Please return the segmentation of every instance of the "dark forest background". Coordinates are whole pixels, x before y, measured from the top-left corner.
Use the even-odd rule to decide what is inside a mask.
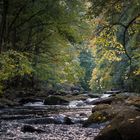
[[[95,92],[99,92],[111,89],[120,89],[128,91],[140,92],[140,22],[140,0],[57,0],[0,0],[0,93],[2,93],[8,89],[44,89],[44,88],[48,89],[63,90],[69,86],[78,86],[86,91],[90,90]]]

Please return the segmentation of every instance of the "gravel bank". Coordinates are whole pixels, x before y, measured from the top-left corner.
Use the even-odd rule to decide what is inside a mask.
[[[31,125],[37,128],[39,128],[45,130],[45,132],[43,133],[23,133],[21,130],[22,126],[26,124],[24,124],[15,122],[2,121],[0,127],[0,140],[94,140],[94,137],[98,134],[100,130],[98,129],[88,128],[84,128],[80,125],[82,124],[66,125],[61,124],[57,125],[55,124],[39,125]]]

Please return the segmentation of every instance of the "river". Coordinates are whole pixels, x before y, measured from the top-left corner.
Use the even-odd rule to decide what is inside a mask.
[[[98,99],[96,98],[89,98],[85,101],[79,100],[75,100],[70,102],[69,105],[45,105],[44,106],[43,101],[31,103],[24,104],[24,106],[2,109],[0,111],[0,140],[93,140],[95,136],[99,133],[103,126],[97,125],[97,124],[90,128],[88,128],[82,127],[83,122],[88,118],[91,113],[91,108],[92,110],[93,105],[89,105],[89,102]],[[35,132],[33,133],[27,132],[23,132],[22,128],[26,125],[30,125],[34,127],[35,128],[43,130],[45,132],[39,133]],[[106,98],[107,95],[102,96]]]

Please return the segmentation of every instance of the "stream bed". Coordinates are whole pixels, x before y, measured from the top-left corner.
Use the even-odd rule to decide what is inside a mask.
[[[95,136],[99,133],[103,126],[96,125],[96,127],[87,128],[83,127],[82,126],[83,122],[88,118],[91,113],[91,108],[92,110],[93,105],[86,104],[85,102],[81,101],[75,101],[77,100],[70,102],[69,105],[45,105],[44,106],[42,102],[30,103],[26,104],[23,106],[13,108],[1,109],[0,112],[0,140],[93,140]],[[28,125],[33,127],[33,128],[42,130],[42,132],[24,132],[23,129],[25,125]],[[93,99],[89,99],[87,100],[91,100]]]

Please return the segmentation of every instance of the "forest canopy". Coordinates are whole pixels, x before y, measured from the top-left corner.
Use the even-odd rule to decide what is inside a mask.
[[[122,0],[111,0],[103,1],[105,0],[100,0],[99,3],[95,0],[92,0],[90,10],[89,12],[93,21],[95,25],[93,38],[91,40],[91,46],[93,49],[96,64],[96,68],[93,70],[92,77],[90,84],[93,89],[101,90],[102,89],[116,88],[123,89],[131,91],[140,91],[139,85],[140,81],[140,24],[140,1],[136,0],[129,1],[129,0],[124,1]]]
[[[140,92],[140,41],[140,0],[57,0],[1,0],[0,3],[0,92],[12,87],[21,88],[33,88],[45,86],[47,88],[51,88],[58,89],[59,85],[76,85],[80,86],[85,90],[91,90],[95,92],[100,92],[114,88],[132,91]]]

